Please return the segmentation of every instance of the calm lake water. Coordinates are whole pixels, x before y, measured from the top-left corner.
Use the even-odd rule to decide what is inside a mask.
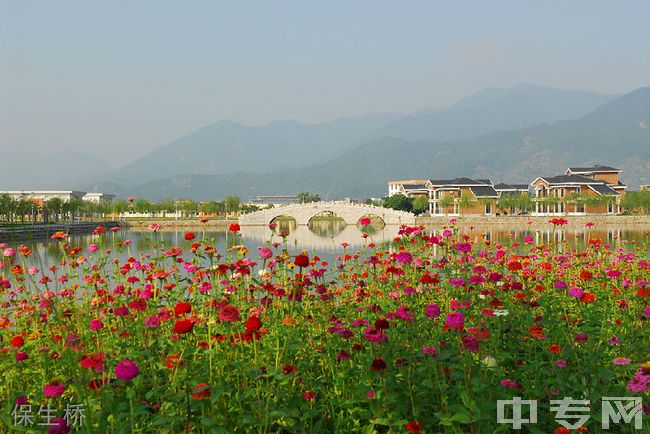
[[[200,228],[191,229],[196,235],[195,241],[203,241],[216,246],[218,252],[223,254],[234,245],[244,244],[251,252],[251,256],[256,258],[256,247],[270,243],[282,243],[281,232],[288,233],[286,237],[287,248],[290,254],[297,254],[304,250],[325,260],[332,261],[344,252],[344,243],[348,245],[346,249],[348,253],[359,252],[364,255],[366,245],[370,243],[378,244],[389,242],[398,236],[399,226],[371,226],[366,239],[359,227],[334,220],[315,221],[309,226],[296,226],[294,221],[282,221],[273,231],[266,226],[250,227],[241,227],[241,237],[236,237],[226,231],[205,231]],[[508,229],[459,227],[460,232],[479,244],[484,240],[509,246],[514,243],[524,244],[524,239],[528,236],[532,237],[536,244],[546,244],[554,240],[566,243],[566,249],[583,248],[590,239],[597,238],[616,249],[621,248],[650,257],[650,228],[642,227],[618,227],[564,228],[554,231],[551,224],[540,227],[530,226]],[[132,240],[129,250],[132,255],[137,256],[141,253],[150,253],[154,235],[157,243],[166,247],[179,246],[186,251],[193,242],[184,240],[184,235],[189,229],[160,231],[155,234],[149,230],[127,230],[108,234],[104,247],[114,249],[114,243],[126,240]],[[58,240],[24,241],[34,252],[33,262],[44,267],[48,266],[62,258]],[[88,245],[97,242],[97,237],[90,235],[71,236],[70,244],[86,249]],[[443,227],[426,228],[432,235],[442,233]],[[124,260],[129,256],[128,249],[122,248],[118,255]],[[20,243],[7,243],[14,247]]]

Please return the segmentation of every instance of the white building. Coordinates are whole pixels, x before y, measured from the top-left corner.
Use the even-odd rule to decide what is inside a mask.
[[[388,187],[388,197],[391,197],[397,194],[402,194],[409,197],[413,195],[422,194],[426,194],[427,192],[426,185],[428,180],[398,180],[396,181],[390,181],[387,183]]]
[[[22,190],[20,191],[0,191],[0,194],[7,194],[13,198],[16,199],[26,198],[37,203],[42,203],[53,198],[58,198],[65,202],[75,199],[78,199],[98,203],[111,203],[116,196],[112,194],[100,193],[88,193],[80,191],[63,191],[29,190]]]
[[[100,193],[86,193],[83,198],[83,200],[96,203],[111,203],[115,196],[114,194]]]
[[[64,201],[69,201],[73,199],[83,199],[86,193],[79,191],[49,191],[27,190],[22,191],[0,191],[0,194],[9,194],[12,198],[17,199],[24,197],[28,199],[40,202],[44,202],[53,198],[58,198]]]

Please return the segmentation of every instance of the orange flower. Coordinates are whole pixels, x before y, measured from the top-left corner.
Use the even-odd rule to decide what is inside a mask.
[[[171,354],[166,360],[166,365],[168,369],[173,369],[177,367],[181,366],[185,363],[181,360],[181,355],[179,354]]]
[[[549,352],[554,353],[560,354],[562,351],[561,347],[556,343],[550,345],[548,350]]]
[[[594,294],[586,292],[580,297],[581,302],[589,303],[595,301],[595,297]]]
[[[538,339],[542,339],[545,337],[543,325],[534,325],[530,327],[530,335],[537,338]]]

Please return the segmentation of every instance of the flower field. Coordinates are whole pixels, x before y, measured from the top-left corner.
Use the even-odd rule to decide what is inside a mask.
[[[106,238],[120,235],[97,229],[94,243],[82,250],[70,244],[65,233],[56,234],[62,261],[48,269],[41,269],[27,246],[0,246],[0,402],[2,431],[150,433],[154,432],[465,433],[512,432],[512,424],[497,421],[497,400],[537,400],[537,423],[528,423],[521,432],[543,433],[602,432],[603,397],[642,397],[643,428],[621,420],[607,432],[650,432],[650,332],[650,260],[646,257],[647,243],[616,251],[595,237],[580,252],[559,244],[535,245],[531,237],[521,245],[470,241],[452,224],[436,236],[419,227],[403,227],[393,243],[375,246],[367,233],[360,251],[348,251],[329,263],[308,252],[290,254],[281,238],[252,250],[237,245],[220,252],[208,240],[188,231],[186,247],[168,246],[158,241],[154,227],[149,249],[132,253],[129,240],[120,240],[110,249],[105,246]],[[588,418],[566,429],[550,401],[565,398],[586,401]],[[564,420],[574,424],[579,419],[566,415]],[[236,242],[238,227],[230,227]],[[524,406],[523,419],[532,417]]]

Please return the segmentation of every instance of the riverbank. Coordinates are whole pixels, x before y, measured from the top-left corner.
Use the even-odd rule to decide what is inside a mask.
[[[114,221],[101,221],[97,222],[83,222],[71,223],[49,224],[41,224],[17,226],[6,227],[0,228],[0,242],[41,239],[50,237],[57,232],[64,232],[70,234],[90,234],[98,227],[103,227],[107,230],[113,227],[118,227],[125,228],[129,226],[129,223]]]
[[[549,221],[558,217],[554,216],[525,216],[459,216],[455,217],[445,216],[418,216],[417,221],[417,225],[432,226],[441,226],[448,225],[451,219],[456,219],[456,225],[495,228],[521,227],[529,225],[533,225],[537,226],[549,224]],[[563,216],[558,218],[566,218],[568,227],[585,227],[588,223],[592,223],[596,226],[634,226],[642,229],[646,227],[650,229],[650,215],[592,215],[588,216]]]

